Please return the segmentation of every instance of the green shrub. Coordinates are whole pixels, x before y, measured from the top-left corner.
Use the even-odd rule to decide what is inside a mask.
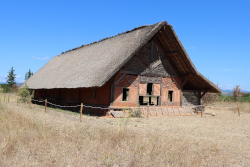
[[[240,102],[250,102],[250,97],[241,97],[240,100]]]
[[[30,94],[31,94],[29,89],[28,88],[28,87],[25,83],[24,87],[18,90],[18,94],[21,98],[22,101],[25,102],[29,99],[28,98],[32,97],[31,96]]]
[[[219,97],[219,99],[220,101],[231,102],[237,101],[242,102],[250,102],[250,93],[246,93],[248,94],[244,94],[242,97],[238,97],[236,100],[233,96],[225,96],[221,94]]]
[[[3,89],[3,93],[11,92],[10,91],[10,85],[8,84],[1,84],[1,86]]]
[[[142,116],[141,117],[141,113],[140,109],[134,110],[134,111],[130,108],[125,110],[129,110],[129,115],[127,116],[132,117],[141,118]]]
[[[246,93],[245,95],[244,93],[242,97],[249,97],[250,99],[250,93]]]

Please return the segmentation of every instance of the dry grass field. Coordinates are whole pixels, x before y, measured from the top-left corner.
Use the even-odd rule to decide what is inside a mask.
[[[21,103],[17,106],[15,98],[10,99],[9,103],[3,101],[3,97],[0,93],[0,166],[186,166],[250,166],[250,104],[245,104],[240,106],[241,114],[239,117],[237,112],[231,109],[219,108],[222,104],[216,104],[218,108],[210,109],[206,108],[206,112],[214,112],[216,116],[205,114],[202,118],[200,115],[184,116],[151,116],[148,121],[146,118],[104,118],[88,116],[83,116],[83,121],[79,123],[79,114],[57,109],[48,109],[45,114],[43,106],[33,105],[30,110],[27,104]]]

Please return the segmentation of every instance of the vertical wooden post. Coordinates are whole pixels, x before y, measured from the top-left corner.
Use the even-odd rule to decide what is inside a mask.
[[[80,122],[82,122],[82,115],[83,103],[81,103],[80,112]]]
[[[201,118],[202,116],[202,112],[203,106],[201,104]]]
[[[18,96],[17,98],[17,107],[18,105]]]
[[[149,104],[148,104],[147,117],[148,120],[149,118]]]
[[[201,105],[201,91],[198,91],[198,105]]]
[[[240,112],[239,105],[237,105],[238,110],[238,114],[240,117]]]
[[[45,99],[45,113],[46,113],[47,101],[47,99]]]

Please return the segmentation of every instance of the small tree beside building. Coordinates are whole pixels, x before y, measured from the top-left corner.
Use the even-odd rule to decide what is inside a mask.
[[[16,80],[16,74],[14,74],[15,69],[14,71],[13,67],[11,67],[11,70],[10,70],[6,79],[9,86],[10,87],[11,87],[16,84],[15,78]]]
[[[15,71],[12,66],[11,69],[8,73],[8,76],[6,78],[7,84],[3,84],[1,85],[3,89],[3,91],[4,93],[12,91],[17,91],[18,87],[17,89],[15,78],[16,80],[16,74],[13,72]]]
[[[29,70],[25,75],[25,80],[28,80],[33,74],[33,72],[31,72],[30,68]]]

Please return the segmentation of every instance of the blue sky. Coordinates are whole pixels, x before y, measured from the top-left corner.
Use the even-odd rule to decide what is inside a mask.
[[[152,1],[147,0],[129,1],[78,1],[70,0],[66,1],[46,0],[34,1],[0,0],[0,82],[4,82],[9,70],[13,66],[17,75],[17,82],[23,82],[25,74],[30,68],[35,73],[53,57],[60,54],[65,51],[107,37],[115,35],[138,26],[152,24],[166,20],[169,24],[173,25],[178,36],[184,46],[197,69],[206,77],[216,84],[219,84],[222,89],[231,89],[236,85],[240,85],[242,89],[250,91],[250,41],[250,0],[206,0],[190,0],[176,1],[172,0]]]

